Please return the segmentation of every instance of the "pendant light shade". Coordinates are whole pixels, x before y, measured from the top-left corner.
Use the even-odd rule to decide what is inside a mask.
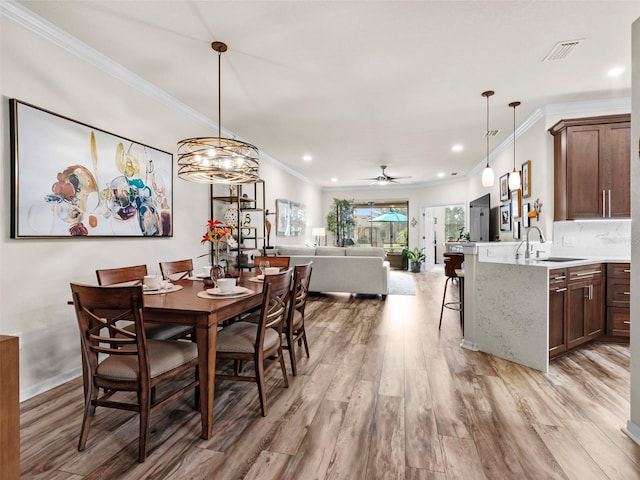
[[[209,183],[236,184],[253,183],[259,180],[259,152],[256,147],[248,143],[234,139],[223,138],[221,134],[221,54],[227,50],[227,45],[221,42],[212,42],[211,48],[218,53],[218,137],[201,137],[185,139],[178,142],[178,176],[185,180],[200,183]]]
[[[486,165],[483,171],[482,176],[482,183],[483,187],[490,187],[494,185],[495,176],[493,171],[489,163],[489,139],[490,135],[489,124],[489,97],[494,95],[495,91],[485,91],[481,95],[487,99],[487,105],[486,112],[487,116],[486,121],[486,131],[485,135],[486,139]]]
[[[519,189],[521,184],[520,173],[516,169],[516,128],[515,109],[522,103],[517,101],[509,104],[509,107],[513,107],[513,171],[509,174],[508,186],[510,190],[515,190]]]

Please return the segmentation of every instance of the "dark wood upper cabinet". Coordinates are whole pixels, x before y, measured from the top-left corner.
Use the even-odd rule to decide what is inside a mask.
[[[555,221],[600,218],[630,218],[630,114],[562,120],[548,130],[554,137],[554,217]]]

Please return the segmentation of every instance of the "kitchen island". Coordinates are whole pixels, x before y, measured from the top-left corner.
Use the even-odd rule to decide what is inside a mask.
[[[547,373],[549,365],[549,311],[550,271],[619,262],[629,262],[628,258],[592,256],[568,261],[549,257],[544,244],[540,244],[541,256],[528,259],[515,259],[515,250],[518,243],[495,245],[475,243],[460,244],[465,257],[465,324],[462,347],[488,353]],[[595,271],[587,267],[585,273]]]

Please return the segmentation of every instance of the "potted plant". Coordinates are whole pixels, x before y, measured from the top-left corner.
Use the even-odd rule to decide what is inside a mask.
[[[410,262],[410,268],[412,272],[417,273],[421,271],[421,267],[423,262],[425,261],[426,257],[424,253],[424,248],[415,247],[413,250],[405,250],[405,255]]]

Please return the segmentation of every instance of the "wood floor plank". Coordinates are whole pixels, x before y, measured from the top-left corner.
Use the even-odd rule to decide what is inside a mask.
[[[377,479],[396,479],[404,477],[405,467],[405,427],[404,402],[403,398],[378,395],[373,421],[373,428],[367,468],[366,479],[372,480]]]
[[[283,473],[287,466],[290,456],[285,454],[277,453],[269,451],[262,451],[255,462],[253,464],[251,468],[243,478],[245,480],[281,480],[283,477]]]
[[[444,455],[447,480],[488,480],[485,476],[475,443],[472,439],[443,436],[442,441]]]
[[[371,442],[371,425],[374,418],[378,387],[376,383],[359,380],[356,384],[345,415],[345,419],[339,433],[326,477],[327,480],[365,478],[368,452]]]
[[[295,456],[291,458],[282,478],[284,480],[313,479],[324,479],[328,470],[347,408],[347,403],[340,402],[324,401],[319,408],[313,422],[309,428],[303,442]]]
[[[565,423],[569,431],[579,442],[589,455],[607,476],[610,480],[619,479],[627,479],[640,478],[640,465],[629,458],[618,448],[591,422],[580,422],[567,420]]]
[[[405,414],[406,446],[406,465],[420,469],[440,472],[444,472],[442,449],[438,432],[435,413],[433,407],[427,371],[417,368],[405,368],[405,406],[404,410]]]
[[[527,478],[516,453],[513,451],[511,439],[493,413],[479,410],[469,410],[468,415],[471,426],[472,434],[485,475],[488,479],[495,480],[503,479],[507,480]]]
[[[466,411],[460,395],[455,388],[455,384],[445,358],[441,357],[431,358],[427,363],[427,370],[434,411],[439,434],[453,437],[466,438],[471,437],[468,427],[468,422],[466,418]]]
[[[330,365],[319,365],[314,376],[304,383],[304,388],[301,390],[299,402],[295,403],[295,411],[291,410],[287,416],[287,421],[281,423],[277,433],[274,437],[269,448],[270,451],[285,454],[292,455],[296,454],[303,441],[308,429],[312,423],[317,411],[331,381],[336,375],[334,367]]]
[[[547,446],[563,469],[565,473],[570,479],[581,480],[587,478],[595,480],[606,479],[607,477],[574,437],[563,427],[559,427],[542,425],[533,425],[536,431]]]
[[[411,467],[407,466],[405,474],[405,480],[446,480],[446,474],[442,472],[435,472]]]
[[[327,400],[349,402],[355,384],[359,377],[359,368],[362,363],[366,349],[366,345],[362,344],[351,345],[342,357],[337,365],[333,365],[332,369],[334,373],[333,378],[330,384],[326,386],[325,397]]]

